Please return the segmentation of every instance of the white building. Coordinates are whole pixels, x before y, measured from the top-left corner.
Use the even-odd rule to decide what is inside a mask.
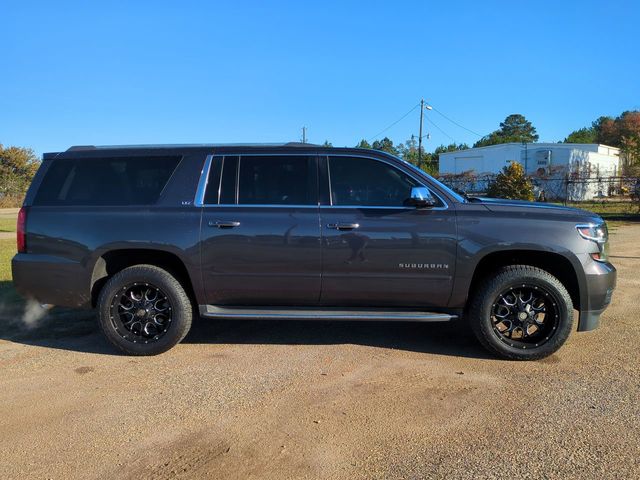
[[[509,162],[516,161],[523,165],[527,174],[531,176],[538,190],[545,190],[546,198],[565,198],[576,201],[609,195],[613,187],[611,177],[618,176],[620,165],[620,149],[604,145],[594,144],[539,143],[523,144],[519,142],[502,144],[445,153],[439,155],[439,166],[440,176],[445,178],[455,175],[466,174],[476,177],[486,177],[499,173]],[[482,191],[486,186],[486,181],[475,182],[475,191]]]

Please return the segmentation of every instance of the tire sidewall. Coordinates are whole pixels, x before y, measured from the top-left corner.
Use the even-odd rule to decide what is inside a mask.
[[[557,351],[564,343],[571,332],[573,324],[573,307],[568,293],[564,287],[557,279],[546,272],[533,270],[519,275],[513,270],[503,270],[490,281],[480,293],[480,309],[476,313],[474,321],[476,333],[480,340],[493,351],[503,357],[522,360],[543,358]],[[501,293],[510,288],[522,286],[523,284],[537,286],[549,293],[557,309],[558,319],[556,327],[548,340],[538,347],[533,346],[525,349],[512,346],[500,339],[497,332],[493,329],[492,311],[496,300]]]
[[[191,305],[182,287],[177,280],[167,272],[157,267],[145,266],[135,266],[123,270],[111,278],[101,291],[98,303],[99,309],[99,321],[102,331],[110,342],[128,354],[137,355],[152,355],[162,353],[170,349],[182,340],[186,334],[191,324]],[[115,296],[123,287],[135,283],[149,284],[159,288],[167,297],[171,304],[172,312],[171,322],[167,331],[160,339],[151,343],[135,343],[124,338],[118,333],[111,319],[111,305]]]

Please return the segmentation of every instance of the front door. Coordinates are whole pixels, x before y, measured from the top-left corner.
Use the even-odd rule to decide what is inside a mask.
[[[322,162],[328,162],[327,175],[330,192],[329,205],[322,205],[320,211],[323,239],[323,275],[321,303],[328,306],[350,306],[425,307],[446,305],[452,290],[456,255],[455,211],[442,199],[436,196],[437,206],[419,209],[404,206],[412,187],[423,186],[421,181],[394,165],[378,159],[353,156],[330,156]]]
[[[317,161],[315,155],[242,155],[213,157],[203,209],[201,227],[201,249],[203,281],[208,304],[233,306],[250,305],[312,305],[319,302],[321,276],[321,252],[317,189]]]

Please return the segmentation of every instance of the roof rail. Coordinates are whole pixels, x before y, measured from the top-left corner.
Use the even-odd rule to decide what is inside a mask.
[[[283,145],[283,146],[290,147],[319,147],[322,145],[308,143],[300,142],[288,142],[284,144]]]
[[[132,145],[102,145],[98,146],[94,145],[75,145],[68,148],[66,152],[94,150],[132,148],[138,149],[149,148],[183,148],[206,147],[210,148],[233,147],[246,147],[250,148],[271,147],[291,147],[310,148],[321,147],[321,145],[308,143],[296,142],[288,142],[286,143],[239,143],[199,144],[172,144]]]
[[[94,145],[74,145],[67,149],[66,151],[75,151],[90,150],[94,150],[98,148]]]

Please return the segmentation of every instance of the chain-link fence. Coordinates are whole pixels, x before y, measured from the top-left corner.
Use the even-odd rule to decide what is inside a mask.
[[[583,178],[576,176],[564,175],[548,177],[530,177],[534,187],[534,194],[537,201],[557,203],[584,208],[608,216],[640,216],[640,177],[630,176],[616,176]],[[438,179],[456,191],[482,197],[487,191],[489,184],[497,178],[495,174],[477,175],[466,173],[455,175],[443,175]]]

